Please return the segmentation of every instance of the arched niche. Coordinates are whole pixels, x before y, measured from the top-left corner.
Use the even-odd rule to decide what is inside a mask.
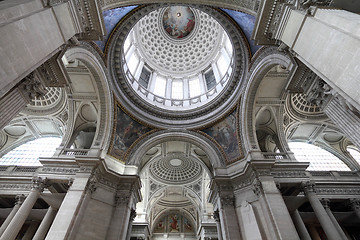
[[[66,154],[70,151],[70,147],[77,138],[94,138],[90,146],[92,155],[102,156],[106,153],[110,143],[109,141],[111,134],[113,114],[113,101],[109,84],[109,79],[108,72],[101,56],[90,43],[80,42],[79,44],[70,48],[65,52],[66,63],[66,69],[70,79],[70,83],[67,92],[69,99],[69,119],[66,132],[61,146],[63,148],[60,154]],[[86,145],[89,145],[89,140],[86,140]],[[76,151],[71,153],[76,155]],[[89,152],[84,155],[89,155]]]
[[[207,159],[204,163],[209,170],[209,174],[211,177],[221,175],[221,169],[225,169],[225,163],[223,154],[218,148],[215,143],[201,134],[193,131],[181,130],[162,130],[149,135],[137,143],[136,148],[130,153],[126,164],[131,165],[138,167],[139,172],[146,162],[142,162],[143,158],[146,154],[150,150],[155,146],[169,141],[179,141],[186,142],[193,145],[198,147],[201,152],[196,154],[199,155],[204,154],[200,159]]]
[[[242,99],[240,113],[241,120],[240,124],[242,125],[241,130],[244,137],[244,147],[247,152],[266,150],[260,148],[256,131],[257,129],[261,131],[260,123],[263,123],[266,135],[274,135],[279,139],[276,139],[278,146],[285,152],[290,151],[288,147],[283,128],[283,119],[285,90],[288,80],[288,76],[296,67],[292,58],[284,52],[279,52],[276,47],[264,47],[258,51],[257,55],[253,58],[249,72],[243,98]],[[269,120],[267,126],[265,121],[266,116]]]

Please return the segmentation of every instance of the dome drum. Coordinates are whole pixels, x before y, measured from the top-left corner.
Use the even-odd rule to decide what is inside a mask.
[[[192,128],[203,126],[224,116],[236,103],[240,95],[241,82],[246,73],[249,56],[249,52],[246,41],[242,33],[224,14],[209,7],[193,5],[189,8],[194,14],[195,21],[193,30],[187,35],[181,38],[171,38],[163,28],[162,19],[164,12],[173,5],[150,5],[139,10],[119,24],[110,41],[108,59],[116,95],[124,106],[149,125],[162,128],[170,126]]]

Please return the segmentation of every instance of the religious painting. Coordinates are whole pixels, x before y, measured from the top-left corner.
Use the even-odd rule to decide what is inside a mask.
[[[177,214],[172,214],[170,215],[169,216],[169,230],[170,234],[172,232],[178,232],[180,231],[179,224],[180,220],[180,216]]]
[[[171,6],[173,7],[168,7],[165,11],[163,15],[163,26],[165,30],[169,35],[171,37],[176,39],[180,39],[185,37],[189,35],[194,28],[195,26],[195,18],[194,14],[190,8],[189,7],[179,6]]]
[[[152,130],[147,127],[142,125],[134,120],[123,111],[119,105],[117,104],[116,109],[115,131],[114,134],[112,144],[110,151],[111,155],[123,161],[125,155],[127,151],[136,140],[143,135]]]
[[[165,217],[161,219],[157,222],[157,223],[154,228],[154,233],[164,233],[165,231],[165,227],[166,219]]]
[[[187,232],[194,232],[194,230],[190,221],[185,217],[183,217],[184,223],[184,230],[185,234]]]
[[[224,152],[229,162],[232,162],[240,158],[242,156],[238,141],[237,130],[236,111],[230,114],[230,115],[220,122],[202,131],[211,137],[220,145]]]

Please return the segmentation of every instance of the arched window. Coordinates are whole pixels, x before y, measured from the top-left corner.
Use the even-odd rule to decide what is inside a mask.
[[[310,166],[306,170],[313,171],[350,171],[349,167],[343,162],[335,156],[329,152],[321,148],[314,145],[309,144],[300,142],[289,142],[289,146],[292,152],[294,152],[295,158],[300,162],[310,162]]]
[[[348,146],[346,149],[356,161],[360,164],[360,153],[358,149],[356,147],[352,146]]]
[[[9,165],[32,166],[42,166],[38,159],[41,157],[51,157],[54,153],[56,149],[61,143],[61,138],[55,137],[43,137],[45,138],[40,138],[26,143],[14,149],[3,156],[0,160],[0,165]]]

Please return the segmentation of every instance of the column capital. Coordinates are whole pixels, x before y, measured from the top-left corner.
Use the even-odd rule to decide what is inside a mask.
[[[24,78],[23,82],[20,84],[19,89],[26,100],[30,102],[30,101],[36,97],[40,97],[44,96],[47,92],[43,84],[39,79],[39,76],[34,72],[32,72]]]
[[[130,201],[131,198],[131,194],[130,193],[118,192],[117,192],[114,197],[114,200],[115,206],[126,205],[128,205]]]
[[[301,187],[305,194],[307,194],[311,192],[315,193],[316,191],[315,187],[315,183],[308,181],[307,182],[303,182],[301,183]]]
[[[131,208],[130,215],[130,222],[133,222],[137,215],[136,210],[132,209]]]
[[[218,223],[220,223],[220,218],[219,211],[217,210],[215,210],[213,214],[213,216],[214,220]]]
[[[48,179],[46,178],[43,179],[43,178],[36,176],[37,177],[33,177],[32,182],[32,190],[36,190],[40,192],[41,192],[47,187]]]
[[[325,198],[321,199],[320,201],[325,209],[330,208],[330,200]]]
[[[98,183],[95,177],[93,175],[88,181],[88,182],[85,188],[85,191],[90,193],[91,194],[95,192],[97,188],[97,183]]]
[[[360,210],[360,199],[350,199],[349,202],[350,200],[350,204],[354,211],[355,210]]]
[[[24,194],[19,194],[21,195],[16,195],[15,198],[15,205],[21,205],[24,201],[26,197]]]
[[[262,193],[262,186],[260,181],[256,181],[253,185],[253,191],[255,195],[259,197]]]
[[[232,195],[223,195],[225,196],[220,196],[220,200],[222,208],[224,206],[234,206],[235,202],[235,197]]]

